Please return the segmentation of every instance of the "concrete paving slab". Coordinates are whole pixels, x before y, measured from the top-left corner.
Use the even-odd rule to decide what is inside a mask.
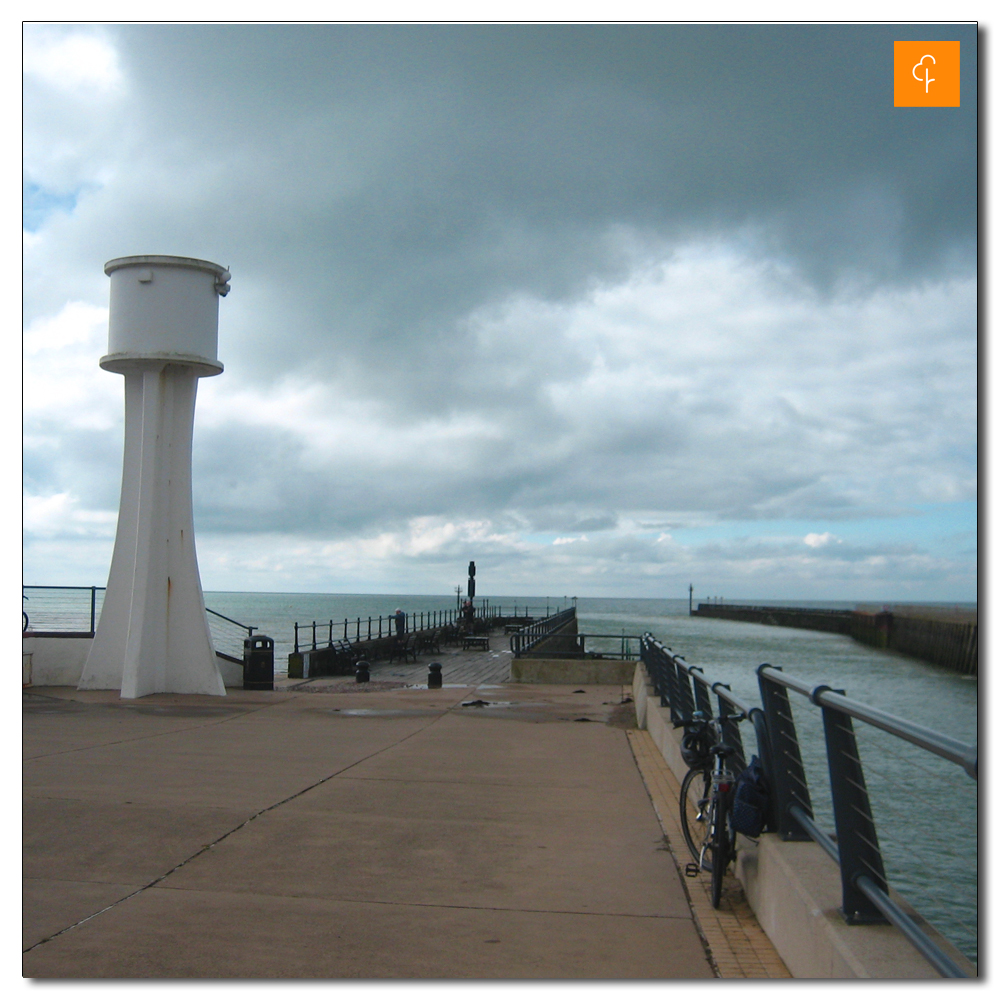
[[[141,884],[115,883],[102,882],[94,879],[80,881],[52,878],[25,877],[22,884],[22,948],[26,949],[106,907],[123,899],[131,893],[141,888]]]
[[[388,718],[370,720],[365,727],[356,726],[348,733],[332,733],[338,720],[311,712],[307,708],[292,715],[256,719],[251,729],[241,726],[238,719],[166,732],[155,730],[145,739],[92,747],[84,746],[72,753],[37,755],[26,763],[25,780],[35,795],[62,798],[81,797],[144,801],[152,794],[156,801],[211,808],[230,805],[254,812],[400,739],[421,726],[422,719]],[[67,726],[85,725],[74,715]]]
[[[24,975],[31,977],[209,978],[220,977],[257,978],[606,979],[711,978],[711,970],[691,920],[502,910],[470,907],[407,906],[241,893],[184,891],[155,888],[24,955]]]
[[[217,698],[158,695],[121,708],[110,693],[91,692],[63,713],[59,752],[43,753],[54,712],[25,714],[25,734],[37,756],[25,763],[25,867],[39,890],[25,897],[25,927],[47,936],[64,919],[63,931],[27,951],[23,968],[28,976],[259,976],[604,977],[707,976],[712,971],[623,730],[616,727],[620,688],[570,690],[493,685],[478,688],[317,693],[245,692],[219,713]],[[77,886],[95,878],[109,885],[150,886],[103,912],[104,892]],[[127,739],[95,746],[116,729],[110,715],[125,712]],[[89,904],[96,916],[73,927]],[[58,880],[75,887],[60,900]]]
[[[485,718],[472,719],[448,716],[404,742],[362,763],[278,811],[271,813],[170,878],[168,885],[206,888],[215,882],[252,891],[279,892],[282,886],[302,895],[332,893],[341,898],[365,898],[377,885],[381,900],[472,905],[473,897],[482,905],[620,913],[623,885],[629,884],[629,913],[684,915],[688,911],[673,866],[662,851],[662,837],[622,732],[599,725],[566,733],[571,756],[553,770],[553,753],[526,757],[519,727]],[[566,727],[545,727],[546,744],[555,744]],[[297,843],[295,859],[281,859],[283,845]]]
[[[564,827],[565,816],[527,822],[523,815],[514,815],[508,822],[488,824],[452,819],[415,821],[409,816],[387,816],[386,802],[366,798],[377,814],[366,818],[344,811],[262,817],[238,837],[230,838],[165,880],[169,887],[207,888],[219,884],[249,892],[288,893],[388,902],[614,913],[653,916],[689,916],[686,900],[673,891],[679,877],[658,847],[663,844],[658,830],[625,842],[579,829],[571,838],[552,831]],[[283,852],[289,843],[295,843],[294,859]],[[386,787],[385,792],[390,797],[398,790]]]
[[[26,797],[23,804],[24,850],[23,875],[35,878],[136,883],[144,885],[157,878],[245,820],[246,810],[214,808],[178,807],[172,804],[153,806],[139,802],[88,801],[80,799]]]

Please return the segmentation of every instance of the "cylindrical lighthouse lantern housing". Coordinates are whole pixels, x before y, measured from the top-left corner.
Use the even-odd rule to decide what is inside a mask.
[[[144,255],[113,259],[104,266],[110,280],[109,353],[99,361],[102,368],[121,373],[134,369],[137,362],[159,361],[191,366],[202,376],[220,374],[224,368],[217,358],[219,296],[228,293],[230,272],[223,266],[199,259],[156,255]]]

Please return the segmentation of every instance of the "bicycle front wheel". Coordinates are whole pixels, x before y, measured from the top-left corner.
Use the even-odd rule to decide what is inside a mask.
[[[695,861],[706,870],[711,871],[711,852],[708,848],[709,832],[709,806],[711,794],[711,773],[707,770],[693,768],[687,773],[682,783],[679,802],[681,827],[687,845]]]
[[[723,878],[730,859],[731,841],[729,828],[730,824],[730,816],[729,809],[724,796],[720,796],[718,807],[718,812],[712,833],[711,850],[711,897],[713,908],[718,909],[720,904]]]

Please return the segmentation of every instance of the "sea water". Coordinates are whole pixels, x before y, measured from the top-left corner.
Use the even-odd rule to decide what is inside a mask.
[[[970,743],[978,741],[978,682],[901,654],[873,649],[836,634],[689,616],[687,600],[581,598],[577,603],[580,633],[609,633],[624,640],[588,640],[588,649],[619,650],[623,641],[634,651],[637,637],[648,631],[691,664],[701,666],[710,679],[726,682],[743,701],[760,705],[755,668],[767,662],[813,684],[827,684],[862,702]],[[974,962],[978,958],[978,785],[961,768],[859,722],[855,726],[889,883]],[[274,638],[277,669],[281,670],[293,645],[295,621],[308,627],[311,642],[311,623],[335,622],[334,638],[341,637],[345,618],[352,638],[358,627],[366,637],[369,618],[387,617],[400,608],[408,614],[455,609],[457,598],[431,595],[343,595],[222,593],[205,593],[207,606]],[[792,693],[791,698],[815,814],[820,825],[832,831],[833,824],[820,711]],[[557,609],[573,601],[562,597],[489,597],[490,605]],[[852,603],[799,602],[801,606],[851,609]],[[755,750],[752,730],[744,726],[748,753]]]

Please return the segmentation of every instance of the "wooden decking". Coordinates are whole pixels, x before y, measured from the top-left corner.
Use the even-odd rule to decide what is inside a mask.
[[[442,646],[440,653],[420,653],[416,663],[377,661],[370,665],[370,684],[381,687],[389,684],[401,686],[426,686],[429,664],[436,662],[442,664],[442,678],[444,686],[457,685],[503,684],[510,681],[510,666],[512,658],[508,640],[500,630],[489,634],[491,650],[462,649],[452,646]],[[332,685],[339,689],[350,687],[353,683],[349,677],[323,677],[310,680],[286,680],[279,675],[275,679],[275,689],[316,690],[330,690]]]

